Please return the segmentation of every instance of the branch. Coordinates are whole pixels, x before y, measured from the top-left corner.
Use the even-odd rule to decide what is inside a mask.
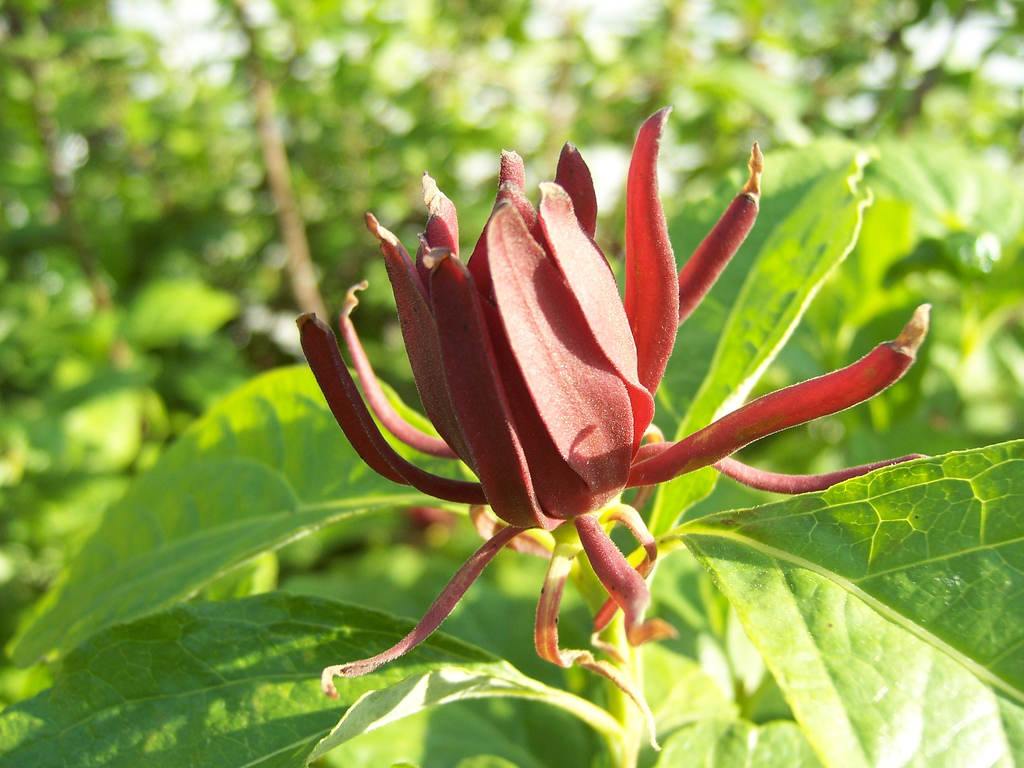
[[[246,66],[253,83],[252,94],[267,183],[275,204],[277,220],[288,256],[286,265],[293,296],[297,306],[304,313],[312,313],[324,318],[328,317],[325,304],[318,287],[305,229],[295,196],[289,162],[283,139],[276,120],[274,87],[267,76],[258,55],[256,33],[244,14],[248,0],[231,0],[231,5],[240,29],[248,41]]]

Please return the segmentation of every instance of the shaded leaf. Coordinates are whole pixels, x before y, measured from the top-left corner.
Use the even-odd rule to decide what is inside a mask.
[[[467,697],[514,696],[548,701],[571,710],[575,698],[530,680],[498,658],[439,633],[400,660],[372,674],[352,680],[338,680],[339,702],[326,698],[319,688],[320,669],[338,659],[371,655],[408,631],[412,623],[315,598],[287,596],[277,593],[228,602],[184,605],[133,622],[107,628],[67,655],[52,689],[0,713],[0,755],[13,765],[86,766],[304,766],[318,740],[327,734],[348,706],[361,702],[338,727],[350,737],[386,720],[395,720],[430,705]],[[444,695],[426,695],[409,708],[409,689],[435,691],[440,685]],[[376,687],[384,690],[363,697]]]
[[[268,551],[324,525],[345,520],[366,509],[425,503],[425,496],[376,476],[356,455],[332,417],[308,369],[294,367],[262,375],[211,410],[164,455],[154,469],[139,477],[123,500],[110,509],[98,529],[66,571],[57,587],[45,599],[38,615],[15,643],[12,656],[22,665],[54,650],[65,651],[108,623],[134,618],[189,596],[214,579]]]
[[[159,280],[148,283],[135,299],[128,314],[125,325],[126,335],[137,344],[145,348],[167,346],[189,338],[201,338],[212,334],[238,313],[239,300],[231,294],[214,289],[197,279]]]
[[[913,141],[881,141],[878,146],[878,158],[867,171],[867,180],[879,197],[904,201],[913,205],[920,236],[940,238],[957,231],[990,232],[1005,243],[1014,239],[1024,225],[1024,192],[1016,178],[996,170],[982,155],[964,148],[919,137]]]
[[[694,661],[670,650],[662,644],[650,644],[644,650],[645,695],[655,717],[658,733],[660,738],[694,722],[711,718],[733,719],[739,712],[735,703],[727,699],[715,681]]]

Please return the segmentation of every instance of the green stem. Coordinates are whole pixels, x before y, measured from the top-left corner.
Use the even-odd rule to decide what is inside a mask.
[[[645,739],[646,724],[641,713],[633,699],[610,681],[607,685],[608,691],[608,712],[619,724],[621,731],[621,739],[613,753],[613,764],[618,768],[636,768],[639,752]],[[621,658],[624,662],[623,671],[633,681],[639,695],[643,696],[642,663],[642,649],[633,647],[628,643],[621,612],[601,636]]]

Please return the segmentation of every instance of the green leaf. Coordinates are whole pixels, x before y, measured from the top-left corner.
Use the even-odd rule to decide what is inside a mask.
[[[693,660],[669,650],[665,645],[652,643],[644,649],[645,695],[655,717],[658,734],[662,737],[694,722],[710,718],[733,719],[738,713],[737,705],[727,699],[714,680]]]
[[[352,706],[333,730],[316,747],[310,757],[314,760],[355,737],[388,725],[400,719],[432,707],[457,701],[499,696],[542,698],[545,689],[542,685],[520,675],[508,664],[502,675],[494,674],[494,670],[478,671],[466,668],[447,668],[412,676],[395,685],[367,693]]]
[[[878,160],[872,163],[867,174],[868,182],[880,197],[905,201],[913,205],[920,236],[941,238],[955,231],[992,232],[1000,241],[1009,242],[1017,237],[1024,225],[1024,193],[1018,179],[995,169],[984,156],[963,147],[925,137],[916,137],[911,141],[881,141],[878,146]]]
[[[706,719],[677,733],[667,741],[656,765],[661,768],[819,768],[821,764],[798,727],[791,722],[775,722],[759,727],[745,721]]]
[[[45,598],[38,615],[15,642],[12,655],[17,663],[26,664],[47,653],[66,651],[106,624],[135,618],[193,595],[211,581],[269,551],[327,524],[348,520],[368,509],[427,503],[423,494],[381,478],[360,460],[338,427],[308,369],[292,367],[261,376],[225,400],[191,428],[150,471],[137,480],[123,500],[110,509],[98,529],[64,573],[57,587]]]
[[[529,733],[529,724],[520,720],[521,710],[512,700],[504,699],[488,702],[477,699],[450,704],[440,708],[420,712],[346,743],[326,755],[320,764],[342,768],[353,766],[456,766],[460,768],[559,768],[565,765],[589,765],[588,756],[576,761],[577,756],[559,749],[562,759],[544,762],[537,754],[531,751],[523,736]],[[544,707],[543,712],[551,713],[552,709]]]
[[[869,766],[891,752],[903,756],[905,765],[939,766],[1016,765],[1021,759],[1020,702],[1024,700],[1024,531],[1024,445],[1022,441],[891,467],[814,494],[748,510],[713,515],[683,524],[672,532],[704,564],[736,609],[750,637],[762,653],[813,745],[829,766]]]
[[[233,295],[212,288],[200,280],[192,279],[150,281],[136,297],[126,319],[125,330],[128,337],[138,345],[148,348],[168,346],[188,338],[201,338],[212,334],[238,313],[239,302]]]
[[[658,393],[658,408],[669,412],[669,419],[657,418],[664,430],[673,416],[684,413],[674,432],[676,440],[710,423],[717,414],[739,405],[786,341],[822,282],[852,249],[870,196],[860,182],[866,158],[846,145],[827,144],[785,157],[773,170],[774,156],[767,157],[761,214],[744,248],[745,257],[738,258],[695,314],[683,324],[665,380]],[[711,492],[718,474],[708,468],[662,485],[656,497],[649,528],[657,535],[665,532],[685,509]],[[686,403],[696,371],[705,371],[699,390]],[[738,277],[744,281],[737,291]]]
[[[339,701],[330,700],[320,691],[320,669],[328,663],[371,655],[406,634],[412,623],[320,599],[274,593],[229,602],[181,605],[127,624],[113,626],[97,634],[66,656],[52,689],[0,713],[0,760],[14,765],[79,766],[239,766],[305,766],[321,738],[338,724],[333,743],[427,707],[459,699],[486,696],[514,696],[546,701],[570,709],[580,700],[526,678],[505,662],[438,632],[403,658],[368,676],[338,681]],[[350,712],[337,724],[347,706]]]

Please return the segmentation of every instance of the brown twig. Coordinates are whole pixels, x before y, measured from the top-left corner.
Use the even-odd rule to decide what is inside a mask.
[[[278,224],[288,257],[286,265],[293,296],[297,306],[304,313],[314,313],[321,317],[327,318],[326,305],[319,290],[303,219],[300,212],[294,191],[290,166],[282,134],[277,124],[274,87],[264,69],[258,53],[256,32],[244,14],[247,0],[231,0],[231,5],[240,29],[248,41],[248,53],[246,57],[246,66],[252,82],[252,94],[267,183],[274,201]]]

